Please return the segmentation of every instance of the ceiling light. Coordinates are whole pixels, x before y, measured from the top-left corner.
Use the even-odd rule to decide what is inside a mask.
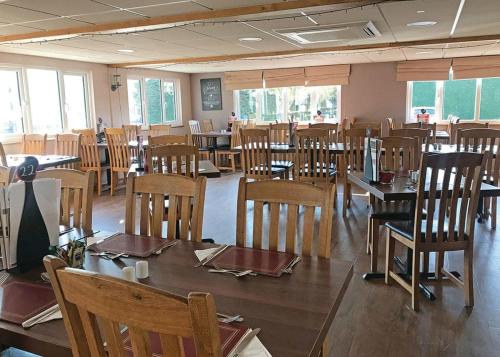
[[[420,13],[425,13],[425,10],[418,10],[417,13],[422,14]]]
[[[262,41],[262,38],[260,37],[244,37],[237,39],[241,42],[257,42]]]
[[[128,53],[132,53],[135,51],[131,49],[118,49],[119,52]]]
[[[300,13],[304,16],[310,21],[316,25],[318,25],[318,22],[314,20],[311,16],[307,15],[306,13],[301,11]]]
[[[465,0],[461,0],[461,1],[457,10],[457,11],[452,28],[450,32],[450,36],[453,36],[454,34],[459,20],[465,3]]]
[[[433,52],[431,51],[419,51],[421,52],[416,52],[416,55],[425,54],[429,54]]]
[[[428,27],[433,26],[438,23],[436,22],[438,21],[419,21],[417,22],[408,23],[407,26],[409,27]]]

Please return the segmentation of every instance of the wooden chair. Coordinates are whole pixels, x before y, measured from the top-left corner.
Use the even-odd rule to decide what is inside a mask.
[[[188,135],[163,135],[159,136],[154,136],[156,137],[150,136],[148,138],[148,145],[151,146],[166,145],[179,144],[183,144],[188,145],[189,143],[189,139]]]
[[[138,177],[135,173],[131,173],[127,182],[126,203],[125,232],[129,234],[135,234],[136,230],[135,220],[136,216],[136,200],[137,194],[141,194],[140,205],[140,234],[163,237],[163,224],[165,212],[165,196],[168,196],[169,207],[176,207],[180,209],[168,209],[167,219],[168,223],[167,236],[170,240],[178,237],[185,240],[202,241],[203,212],[204,206],[206,183],[206,177],[191,178],[179,175],[165,174],[152,174]],[[179,231],[176,229],[180,226]]]
[[[245,178],[241,178],[239,184],[237,213],[236,244],[242,247],[247,246],[246,232],[247,228],[247,201],[253,201],[253,248],[279,251],[284,244],[286,252],[301,254],[307,256],[313,256],[313,240],[317,241],[317,256],[329,258],[331,253],[331,243],[333,215],[332,210],[334,198],[334,189],[333,185],[323,188],[305,183],[286,180],[267,180],[255,182],[247,182]],[[280,211],[281,205],[287,205],[286,226],[286,239],[284,243],[280,242]],[[270,211],[268,224],[269,230],[263,230],[263,206],[267,201]],[[315,239],[314,234],[315,208],[319,207],[321,211],[319,233]],[[266,238],[268,242],[268,248],[263,245],[263,231],[269,232]],[[300,216],[303,216],[303,232],[298,232]],[[301,206],[304,210],[304,214],[298,214]]]
[[[23,134],[22,139],[22,147],[21,152],[22,154],[41,155],[46,155],[46,148],[47,134],[41,135],[43,134]]]
[[[125,134],[127,138],[127,141],[137,141],[137,137],[140,136],[141,129],[141,125],[129,125],[125,124],[121,127],[125,130]],[[130,152],[131,158],[136,158],[138,157],[138,153],[137,146],[131,146],[130,148]]]
[[[202,128],[204,133],[206,133],[214,131],[213,122],[211,119],[203,119],[202,122]]]
[[[366,136],[367,128],[355,128],[353,129],[344,129],[342,134],[344,146],[343,159],[344,164],[343,165],[344,190],[343,205],[343,216],[347,217],[347,210],[350,206],[352,201],[352,189],[351,184],[348,179],[348,172],[364,172],[364,141]],[[379,130],[371,128],[371,137],[378,137],[380,132]]]
[[[454,153],[440,154],[424,153],[421,161],[414,220],[414,224],[389,223],[385,224],[389,229],[386,252],[386,285],[394,280],[405,288],[412,296],[412,308],[418,312],[419,305],[420,252],[437,252],[438,257],[443,255],[447,251],[464,251],[464,280],[460,279],[443,268],[440,263],[436,261],[436,278],[439,279],[441,273],[465,290],[465,306],[474,306],[473,279],[473,249],[475,218],[477,211],[481,183],[488,156],[477,153],[468,153],[458,152]],[[412,270],[412,278],[410,284],[402,278],[394,271],[394,253],[396,241],[412,250]],[[422,218],[424,209],[426,209],[426,219]],[[441,187],[441,194],[436,193]]]
[[[177,144],[173,145],[148,146],[147,153],[148,166],[151,173],[171,173],[196,178],[199,173],[199,158],[198,149],[196,146],[183,144]]]
[[[97,180],[97,185],[98,195],[101,196],[102,186],[102,179],[101,175],[103,170],[110,168],[108,165],[102,165],[100,158],[98,145],[95,130],[93,129],[79,129],[72,131],[81,135],[80,141],[81,145],[81,155],[80,170],[87,172],[92,171],[96,173]]]
[[[124,181],[126,182],[127,175],[131,165],[130,153],[129,148],[128,141],[123,128],[105,128],[105,134],[109,152],[111,168],[111,197],[117,188],[120,173],[124,174]]]
[[[321,129],[328,130],[330,143],[338,143],[339,126],[338,123],[309,123],[309,128],[316,129]]]
[[[192,338],[198,357],[222,356],[215,302],[212,295],[208,293],[190,292],[187,298],[176,295],[142,284],[82,270],[68,268],[63,260],[52,256],[46,256],[43,261],[59,305],[74,356],[151,356],[150,332],[159,334],[163,356],[184,357],[183,338]],[[125,351],[121,330],[123,325],[127,326],[132,351]]]
[[[60,168],[58,169],[51,169],[43,170],[37,173],[37,179],[42,178],[49,178],[61,180],[61,212],[60,223],[61,225],[84,229],[85,230],[92,231],[93,186],[94,188],[95,173],[91,171],[85,172],[69,169]]]
[[[478,129],[459,129],[456,136],[458,151],[470,151],[483,153],[488,150],[490,154],[487,159],[485,174],[483,181],[494,186],[500,186],[500,157],[498,157],[500,145],[500,129],[495,129],[482,128]],[[497,198],[495,197],[484,199],[483,215],[491,218],[491,228],[496,228],[497,208]]]
[[[402,123],[402,129],[421,129],[422,127],[422,122],[414,122],[410,123]],[[394,127],[393,129],[395,129]]]
[[[382,124],[381,122],[371,121],[360,121],[356,120],[351,124],[349,129],[371,129],[379,132],[380,134]]]
[[[8,165],[5,152],[2,143],[0,143],[0,166],[4,166],[7,167]]]
[[[0,187],[4,187],[9,185],[12,182],[16,168],[17,167],[12,167],[0,166]]]
[[[286,169],[282,167],[278,167],[272,166],[271,156],[270,137],[269,129],[240,129],[240,133],[242,150],[242,162],[245,178],[259,180],[270,179],[278,177],[284,177]]]
[[[244,122],[238,120],[233,123],[231,131],[231,144],[229,148],[225,149],[216,149],[214,154],[215,156],[215,166],[219,169],[231,169],[233,173],[236,172],[236,165],[237,159],[240,161],[241,151],[234,148],[241,146],[240,129],[244,127]]]
[[[270,140],[272,144],[280,144],[289,145],[290,127],[289,123],[269,123],[270,135]],[[285,178],[288,179],[289,177],[289,173],[293,168],[293,154],[272,153],[272,165],[277,167],[281,167],[285,169]]]
[[[81,158],[81,134],[74,134],[68,133],[66,134],[56,134],[56,155],[72,156]],[[59,166],[59,167],[80,170],[80,162],[79,162]]]
[[[210,148],[207,146],[203,145],[203,138],[198,136],[195,136],[191,135],[192,144],[198,147],[199,152],[200,156],[204,157],[206,160],[210,160]],[[199,122],[195,120],[191,120],[189,121],[190,133],[193,134],[197,134],[202,132],[200,126]]]
[[[255,128],[256,126],[256,120],[254,119],[249,119],[248,118],[247,123],[245,128],[250,129]]]
[[[371,271],[376,273],[378,262],[378,250],[380,226],[387,222],[398,221],[409,221],[411,218],[411,211],[410,202],[404,201],[386,202],[374,199],[371,205],[371,211],[368,220],[367,254],[371,254]],[[420,162],[420,152],[418,139],[410,137],[400,137],[392,136],[382,138],[382,149],[386,149],[384,155],[381,157],[382,165],[385,169],[397,172],[402,170],[406,171],[413,170],[417,170]]]
[[[172,125],[164,124],[153,124],[149,126],[149,136],[153,136],[168,135],[170,134],[171,126]]]
[[[419,151],[416,156],[419,157],[422,152],[422,147],[425,145],[424,151],[428,152],[431,139],[430,140],[431,129],[406,128],[404,129],[393,129],[389,131],[389,136],[404,137],[413,137],[418,139]]]
[[[388,117],[386,118],[385,119],[385,120],[388,130],[395,129],[395,122],[393,118]]]
[[[489,123],[469,122],[461,122],[459,123],[450,123],[449,129],[450,139],[450,143],[453,144],[457,144],[457,131],[461,129],[461,130],[470,129],[484,129],[489,128]]]

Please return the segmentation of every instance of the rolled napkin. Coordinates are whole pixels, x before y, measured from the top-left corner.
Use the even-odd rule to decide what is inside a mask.
[[[57,304],[43,311],[37,315],[23,322],[22,325],[23,328],[28,328],[34,326],[34,325],[58,319],[63,319],[62,314],[58,305]]]
[[[272,356],[262,343],[256,335],[245,348],[241,353],[239,353],[238,357],[272,357]],[[242,337],[242,339],[253,330],[249,329],[246,334]]]

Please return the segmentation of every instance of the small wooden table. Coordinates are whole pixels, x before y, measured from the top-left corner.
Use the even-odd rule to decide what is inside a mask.
[[[208,178],[216,178],[221,176],[221,173],[219,169],[209,160],[200,160],[199,163],[199,173],[198,171],[199,176],[204,176]],[[141,176],[145,174],[148,174],[143,171],[136,171],[138,164],[135,163],[131,165],[131,166],[128,173],[134,172],[137,176]],[[194,168],[194,165],[190,166]]]
[[[443,141],[447,143],[449,141],[450,137],[449,133],[447,131],[441,130],[436,130],[436,140],[438,140]]]
[[[39,169],[44,169],[61,165],[79,162],[81,158],[77,157],[58,155],[40,155],[18,154],[6,155],[7,161],[7,165],[10,167],[16,167],[22,163],[27,156],[31,156],[36,157],[39,163]]]
[[[232,133],[227,131],[210,131],[212,132],[200,133],[192,133],[191,136],[203,138],[207,138],[207,143],[209,147],[214,150],[217,149],[218,145],[218,139],[221,138],[226,138],[231,139]],[[211,143],[212,144],[208,144],[209,138]]]
[[[353,274],[352,263],[336,259],[315,258],[305,257],[296,265],[292,274],[285,274],[279,278],[260,276],[239,279],[226,274],[212,274],[205,267],[193,268],[197,261],[193,250],[209,248],[214,245],[179,240],[176,245],[166,250],[162,254],[148,258],[150,277],[142,282],[148,285],[183,296],[194,290],[213,293],[218,312],[230,314],[239,314],[245,319],[244,324],[249,327],[262,329],[259,338],[273,356],[301,357],[306,356],[318,356]],[[0,321],[0,344],[18,348],[48,357],[58,357],[71,356],[71,351],[62,319],[37,325],[27,330],[11,323]],[[122,258],[115,262],[92,256],[86,253],[85,269],[121,278],[123,266],[133,266],[138,259],[132,258]],[[38,273],[30,275],[31,279],[39,277]]]

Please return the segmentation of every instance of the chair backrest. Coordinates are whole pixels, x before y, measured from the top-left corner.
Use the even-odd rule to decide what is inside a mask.
[[[457,143],[459,151],[470,151],[482,153],[489,150],[489,154],[487,158],[486,169],[487,182],[493,185],[498,186],[500,183],[500,158],[499,154],[500,142],[500,129],[479,128],[481,129],[461,129],[457,130]]]
[[[81,158],[81,134],[73,134],[68,133],[64,134],[56,134],[56,154],[59,155],[72,156]],[[60,167],[75,169],[80,169],[80,162],[62,165]]]
[[[418,170],[420,162],[420,158],[421,148],[419,148],[419,143],[417,138],[411,137],[404,137],[391,136],[382,138],[382,148],[386,150],[381,158],[383,168],[391,171],[412,170]]]
[[[39,171],[36,178],[51,178],[61,180],[61,211],[60,224],[73,227],[82,228],[86,230],[92,230],[93,191],[95,176],[94,171],[89,171],[85,173],[77,170],[60,168],[61,169],[50,169]],[[71,222],[71,217],[74,220]]]
[[[294,172],[294,179],[298,181],[302,181],[319,184],[329,184],[331,177],[330,173],[331,165],[331,155],[329,154],[330,134],[327,129],[315,129],[302,129],[297,131],[297,142],[295,147]]]
[[[176,174],[196,178],[199,173],[199,156],[198,149],[195,145],[177,144],[168,145],[150,146],[147,149],[147,156],[149,171],[153,173],[165,173]]]
[[[344,158],[344,168],[345,172],[350,171],[364,171],[364,141],[366,136],[367,128],[355,128],[353,129],[343,129],[342,135],[343,139],[344,146],[344,150],[343,154]],[[379,130],[369,128],[367,129],[371,129],[371,137],[379,137]]]
[[[202,128],[204,133],[206,133],[214,131],[213,123],[211,119],[203,119],[202,122]]]
[[[206,177],[199,177],[195,179],[179,175],[165,174],[151,174],[138,177],[133,173],[128,176],[126,191],[126,204],[125,233],[134,235],[136,231],[135,221],[136,215],[136,200],[137,194],[141,194],[140,207],[140,234],[162,237],[163,225],[165,210],[165,196],[168,196],[168,222],[167,237],[174,240],[177,235],[177,222],[180,221],[180,231],[178,235],[180,239],[196,241],[200,242],[202,238],[203,217],[206,183]]]
[[[270,133],[270,137],[271,143],[276,144],[288,144],[289,142],[289,131],[290,127],[289,123],[272,123],[269,125]]]
[[[452,153],[423,153],[420,168],[415,215],[414,237],[419,237],[415,240],[415,244],[436,244],[452,246],[460,246],[464,244],[473,244],[473,239],[475,222],[483,173],[486,163],[486,155],[478,153],[460,152]],[[432,232],[436,230],[437,222],[437,237],[433,238]],[[426,217],[425,222],[422,213],[425,209]],[[426,234],[421,238],[421,230],[424,230]],[[440,188],[441,194],[436,193]]]
[[[202,132],[200,127],[200,123],[196,120],[189,120],[190,133],[193,134],[198,134]],[[201,137],[196,136],[192,136],[192,143],[199,148],[203,148],[203,138]]]
[[[396,128],[395,127],[395,123],[393,119],[393,118],[388,117],[386,118],[385,119],[388,130]]]
[[[153,124],[149,126],[149,136],[153,136],[168,135],[170,134],[171,126],[172,125],[164,124]]]
[[[251,129],[256,127],[256,119],[248,119],[247,122],[246,127],[247,129]]]
[[[126,136],[128,141],[136,141],[138,136],[140,135],[140,130],[141,126],[139,125],[125,124],[121,127],[125,130],[125,134]]]
[[[21,154],[41,155],[45,155],[46,151],[47,134],[23,134],[22,139],[22,147]]]
[[[450,143],[453,144],[457,144],[457,131],[459,130],[472,129],[484,129],[489,128],[489,123],[471,122],[461,122],[459,123],[450,123],[450,127],[449,125],[450,131]]]
[[[85,170],[88,169],[94,169],[99,172],[101,164],[96,134],[94,129],[80,129],[78,130],[73,130],[74,133],[80,134],[81,153],[81,157],[80,168]]]
[[[0,166],[8,166],[5,152],[2,143],[0,143]]]
[[[52,285],[59,306],[61,310],[72,350],[74,356],[96,357],[117,356],[151,356],[151,346],[150,333],[158,333],[163,356],[184,357],[183,338],[193,338],[198,357],[221,356],[220,338],[214,299],[210,293],[190,292],[187,298],[172,294],[146,285],[79,269],[68,268],[62,259],[47,255],[44,259],[44,264]],[[123,325],[127,326],[130,342],[128,354],[124,349],[122,330]],[[104,344],[104,335],[106,339],[106,348]]]
[[[17,168],[13,167],[0,166],[0,187],[4,187],[9,185],[12,181],[16,169]]]
[[[408,137],[414,137],[418,139],[419,143],[420,153],[422,152],[422,145],[426,144],[425,145],[425,150],[423,151],[428,151],[430,143],[430,136],[431,130],[429,129],[407,128],[409,129],[393,129],[389,131],[389,136]]]
[[[241,142],[240,129],[242,128],[246,128],[245,122],[241,120],[237,120],[233,122],[231,129],[231,148],[233,149],[237,147],[241,146]]]
[[[372,129],[372,131],[376,131],[381,132],[382,123],[381,122],[369,121],[355,121],[350,125],[350,129]]]
[[[402,129],[421,129],[422,127],[422,122],[414,122],[410,123],[402,123]],[[395,129],[394,127],[393,129]]]
[[[271,155],[270,140],[270,133],[269,129],[240,129],[240,133],[242,150],[242,163],[244,174],[247,179],[255,179],[257,180],[268,179],[272,177]]]
[[[339,127],[338,123],[309,123],[309,128],[320,129],[324,129],[328,130],[330,143],[337,143],[338,141]]]
[[[422,123],[421,128],[424,129],[429,129],[431,130],[430,134],[432,143],[436,143],[437,141],[437,123]]]
[[[285,180],[268,180],[248,182],[242,177],[239,184],[237,215],[236,242],[238,246],[246,247],[247,243],[246,235],[247,225],[247,201],[253,201],[253,248],[262,249],[264,224],[263,220],[264,202],[268,203],[270,208],[268,227],[268,250],[278,251],[283,245],[280,241],[280,209],[287,205],[285,251],[292,253],[298,252],[298,247],[302,247],[302,255],[311,256],[313,251],[315,208],[319,207],[321,211],[319,225],[319,233],[317,237],[317,255],[323,257],[330,257],[333,214],[334,190],[333,184],[325,189],[310,184]],[[301,215],[303,219],[303,232],[298,232],[299,222]],[[298,237],[303,238],[298,242]],[[303,214],[299,209],[303,209]]]
[[[148,145],[150,146],[161,145],[184,144],[189,144],[189,139],[188,135],[163,135],[159,136],[149,136],[148,139]]]
[[[131,166],[130,153],[127,137],[126,137],[124,128],[105,128],[105,134],[109,152],[111,168],[127,169]]]

